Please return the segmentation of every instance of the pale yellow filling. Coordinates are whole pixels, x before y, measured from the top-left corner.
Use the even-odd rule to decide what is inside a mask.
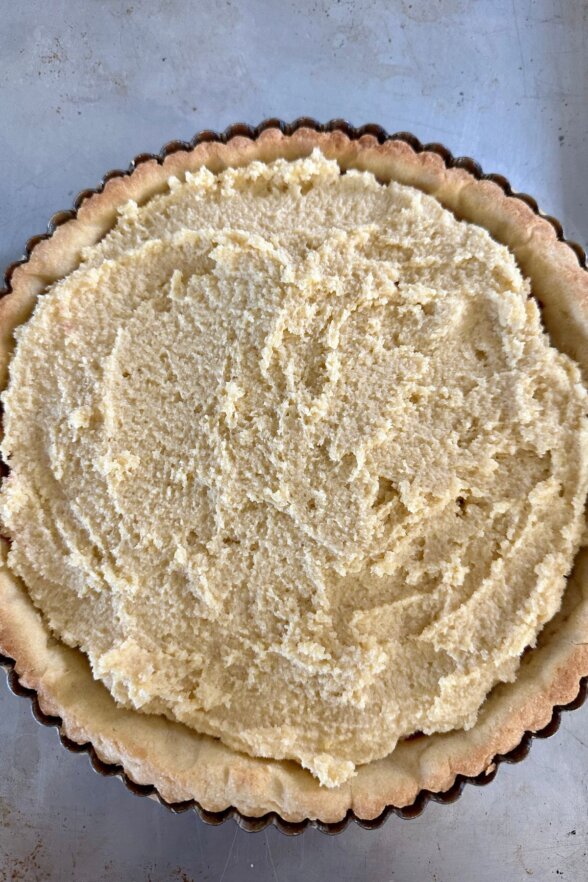
[[[511,254],[478,227],[458,221],[432,198],[394,183],[382,186],[370,174],[348,173],[316,152],[310,159],[188,176],[142,207],[128,203],[112,233],[85,254],[81,267],[40,298],[32,318],[20,329],[6,394],[4,454],[12,470],[2,495],[2,517],[12,540],[8,566],[21,577],[56,635],[87,653],[94,671],[119,702],[150,713],[162,713],[253,755],[296,759],[329,787],[349,779],[356,764],[387,755],[402,736],[471,726],[492,685],[515,676],[521,654],[557,610],[580,538],[588,475],[585,392],[576,365],[549,345],[534,302]]]

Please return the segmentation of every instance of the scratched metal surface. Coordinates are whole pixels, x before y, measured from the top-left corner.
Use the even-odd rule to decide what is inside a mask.
[[[216,3],[151,0],[16,3],[0,0],[0,265],[19,257],[25,238],[41,230],[52,211],[68,207],[74,194],[138,152],[156,150],[170,138],[187,138],[202,127],[222,128],[241,118],[253,123],[269,116],[347,117],[356,124],[374,120],[391,130],[410,129],[423,141],[442,141],[457,154],[472,154],[489,171],[505,172],[515,187],[535,195],[544,209],[563,220],[569,236],[587,244],[588,177],[586,170],[588,74],[588,5],[582,0],[523,0],[419,2],[288,0],[220,0]],[[408,822],[392,818],[383,829],[370,833],[353,826],[333,840],[311,830],[294,840],[273,831],[246,835],[231,822],[213,830],[192,815],[172,816],[155,803],[131,796],[118,781],[96,777],[85,759],[63,752],[54,733],[33,722],[28,703],[13,696],[0,684],[0,882],[136,880],[364,880],[407,882],[484,882],[561,879],[582,882],[588,874],[588,706],[565,717],[558,735],[534,745],[529,758],[519,766],[501,768],[497,780],[484,790],[469,788],[454,806],[430,805],[420,819]]]

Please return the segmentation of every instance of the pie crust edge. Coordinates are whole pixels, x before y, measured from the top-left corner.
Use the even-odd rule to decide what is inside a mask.
[[[360,819],[375,819],[389,806],[410,806],[423,788],[435,793],[447,791],[459,775],[476,776],[491,768],[495,757],[516,748],[526,731],[538,731],[550,721],[555,706],[567,704],[577,696],[580,679],[588,674],[588,549],[580,552],[567,586],[561,611],[542,631],[536,647],[525,654],[515,682],[497,686],[486,699],[474,728],[403,741],[389,757],[359,767],[357,777],[333,790],[322,788],[311,774],[292,762],[252,758],[163,717],[144,715],[118,706],[103,685],[93,679],[86,656],[53,639],[23,585],[4,565],[0,570],[0,650],[12,659],[21,684],[36,691],[42,712],[62,718],[61,732],[77,744],[91,743],[101,761],[120,764],[129,777],[138,784],[154,785],[164,801],[174,803],[195,799],[204,810],[217,812],[232,806],[251,818],[274,812],[287,821],[298,822],[308,818],[330,823],[340,821],[350,809]],[[203,142],[191,150],[172,153],[160,164],[153,158],[138,165],[130,175],[108,179],[103,191],[85,199],[75,218],[58,227],[50,238],[36,244],[27,262],[15,268],[11,281],[12,291],[0,301],[0,388],[6,384],[15,328],[29,317],[40,291],[78,266],[80,249],[98,241],[115,222],[117,208],[131,198],[140,203],[166,189],[168,178],[205,165],[214,172],[257,159],[268,162],[280,157],[296,159],[318,148],[343,166],[369,170],[382,180],[394,179],[430,193],[459,217],[480,225],[513,251],[543,308],[544,320],[554,344],[577,360],[588,376],[588,275],[569,246],[558,240],[554,226],[523,201],[509,196],[492,180],[479,180],[463,167],[448,168],[440,155],[430,151],[417,152],[402,140],[379,141],[371,134],[353,140],[341,131],[323,133],[302,127],[290,136],[270,127],[254,139],[238,135],[225,143]],[[3,561],[9,545],[1,539]]]

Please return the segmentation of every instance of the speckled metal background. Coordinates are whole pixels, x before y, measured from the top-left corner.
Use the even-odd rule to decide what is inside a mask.
[[[424,141],[444,141],[456,155],[470,152],[486,167],[505,172],[516,188],[533,193],[543,207],[564,220],[568,236],[585,243],[588,236],[588,154],[588,6],[584,0],[494,0],[283,0],[220,0],[215,4],[180,0],[31,0],[24,4],[0,0],[0,268],[15,260],[27,235],[41,227],[54,206],[70,203],[76,191],[142,149],[157,150],[166,137],[186,139],[203,126],[224,127],[234,119],[307,113],[319,118],[377,119],[390,130],[412,130]],[[308,826],[304,836],[282,836],[274,825],[251,837],[232,822],[213,827],[202,824],[193,810],[175,816],[150,799],[139,800],[117,782],[96,777],[83,757],[68,756],[51,730],[30,721],[30,701],[17,700],[0,687],[0,881],[107,882],[114,880],[262,882],[374,880],[378,882],[525,882],[530,878],[584,881],[588,857],[588,705],[563,719],[555,736],[536,743],[526,763],[502,766],[492,788],[466,787],[454,805],[431,804],[408,824],[396,817],[369,833],[351,822],[340,836],[329,837]]]

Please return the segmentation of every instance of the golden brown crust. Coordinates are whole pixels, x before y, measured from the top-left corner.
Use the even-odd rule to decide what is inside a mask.
[[[273,810],[286,820],[320,819],[325,822],[339,821],[350,808],[362,819],[376,818],[388,805],[411,805],[421,788],[437,792],[450,788],[458,774],[475,776],[489,767],[494,757],[517,746],[525,731],[538,731],[550,721],[554,705],[569,703],[577,694],[580,677],[588,675],[588,552],[581,552],[566,590],[563,608],[541,634],[537,647],[526,654],[515,682],[494,688],[472,729],[404,741],[388,758],[362,766],[352,781],[332,791],[320,787],[312,775],[293,763],[251,758],[161,717],[141,715],[117,706],[105,687],[93,679],[85,656],[52,639],[22,584],[5,567],[0,570],[0,649],[15,660],[21,683],[37,691],[42,711],[62,717],[64,734],[77,743],[91,742],[101,760],[121,764],[131,779],[141,784],[154,784],[164,799],[173,802],[194,798],[208,811],[220,811],[231,805],[246,815],[259,816]],[[205,165],[214,171],[258,159],[295,158],[309,154],[316,145],[342,165],[371,171],[383,180],[394,179],[429,192],[458,216],[486,227],[496,239],[510,247],[544,307],[544,320],[554,344],[577,360],[588,376],[588,274],[580,267],[571,248],[558,240],[553,226],[523,202],[506,196],[496,182],[479,181],[463,168],[448,169],[439,154],[427,152],[417,153],[404,141],[379,142],[370,134],[353,141],[342,132],[320,133],[304,128],[287,137],[277,129],[268,129],[255,140],[239,136],[225,144],[204,142],[191,151],[172,154],[160,165],[153,159],[139,165],[131,175],[110,179],[102,192],[85,200],[76,217],[59,227],[50,239],[38,243],[28,262],[14,270],[11,293],[0,302],[0,386],[5,386],[14,328],[28,319],[38,294],[50,283],[75,268],[82,248],[98,241],[113,224],[118,207],[131,198],[140,203],[166,188],[168,178]]]

